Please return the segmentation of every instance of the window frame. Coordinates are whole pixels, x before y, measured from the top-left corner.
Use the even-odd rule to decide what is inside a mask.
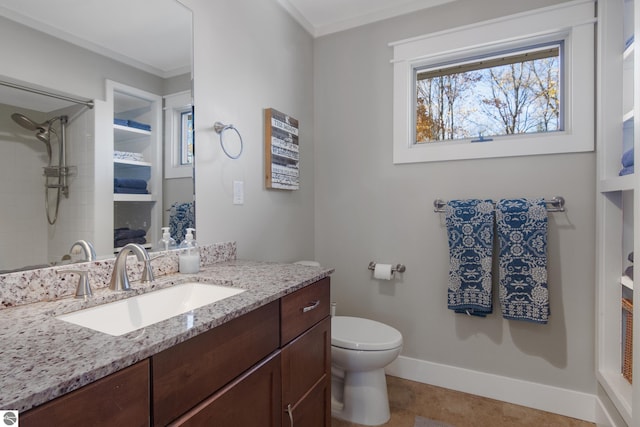
[[[185,166],[193,167],[193,110],[192,106],[188,106],[180,111],[176,110],[176,114],[179,114],[180,119],[179,120],[180,125],[179,136],[177,143],[180,152],[179,161],[176,165],[180,167]],[[183,144],[187,143],[190,138],[191,138],[192,151],[190,161],[185,162],[185,158],[189,158],[189,149]],[[189,121],[191,122],[190,131],[188,125]]]
[[[164,179],[193,177],[194,164],[181,164],[182,154],[182,149],[181,145],[182,135],[182,114],[186,112],[192,112],[192,98],[190,90],[164,96],[164,110],[165,124],[164,137],[165,152]]]
[[[470,25],[391,43],[394,51],[393,130],[393,162],[397,164],[438,161],[593,151],[595,134],[594,128],[595,116],[595,48],[594,44],[595,4],[593,0],[580,0]],[[472,143],[471,139],[442,141],[423,144],[415,144],[415,70],[441,63],[461,62],[465,59],[559,41],[564,43],[563,67],[563,100],[564,130],[547,133],[522,134],[498,136],[487,142]]]

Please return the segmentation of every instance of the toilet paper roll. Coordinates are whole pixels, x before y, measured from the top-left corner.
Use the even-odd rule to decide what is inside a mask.
[[[374,270],[374,278],[382,280],[389,280],[393,278],[392,265],[388,264],[384,264],[376,263]]]

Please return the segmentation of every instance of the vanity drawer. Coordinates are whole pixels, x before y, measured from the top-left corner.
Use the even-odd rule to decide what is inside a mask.
[[[291,294],[285,296],[281,298],[281,332],[280,343],[282,347],[293,339],[329,315],[330,311],[330,278],[326,277]]]
[[[278,349],[279,311],[278,301],[275,301],[168,349],[152,357],[153,403],[154,425],[166,425],[189,410],[265,357]]]

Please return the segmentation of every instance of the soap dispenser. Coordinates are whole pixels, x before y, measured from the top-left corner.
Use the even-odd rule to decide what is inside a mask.
[[[171,250],[176,248],[176,241],[170,236],[169,227],[162,227],[162,237],[159,241],[156,249],[163,251]]]
[[[194,228],[187,228],[184,241],[180,245],[181,251],[179,257],[179,271],[182,273],[196,273],[199,271],[200,261],[200,252],[196,241],[194,240],[193,235]]]

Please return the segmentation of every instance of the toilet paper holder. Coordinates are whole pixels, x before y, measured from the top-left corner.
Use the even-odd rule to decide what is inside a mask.
[[[396,264],[394,267],[393,265],[391,270],[393,274],[394,273],[397,272],[402,273],[406,271],[406,266],[402,264]],[[374,269],[375,271],[376,262],[372,261],[368,264],[368,269],[373,271]]]

